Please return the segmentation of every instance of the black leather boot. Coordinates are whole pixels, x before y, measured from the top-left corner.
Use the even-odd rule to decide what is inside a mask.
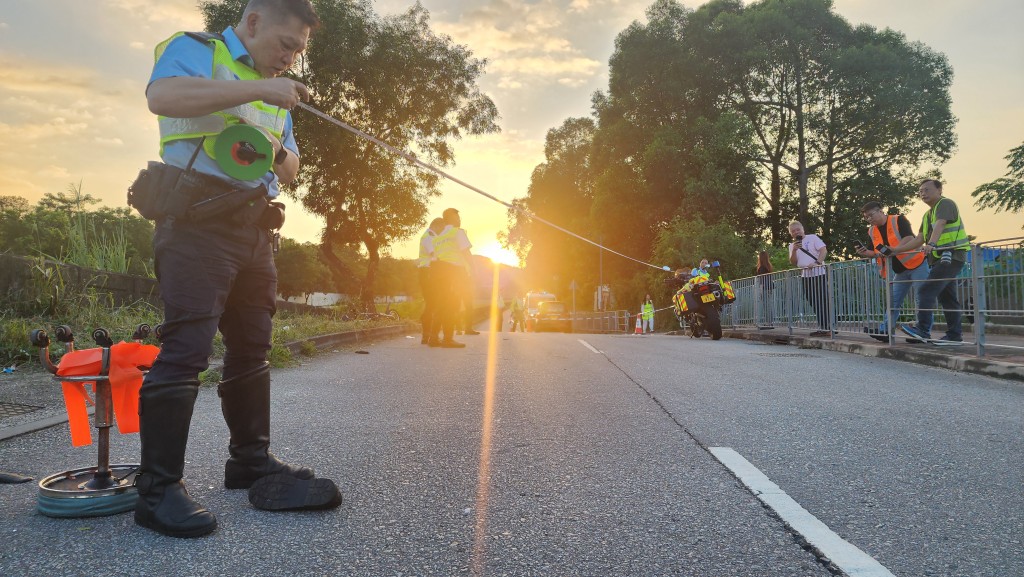
[[[310,468],[292,466],[281,461],[268,452],[270,440],[270,375],[269,364],[263,364],[255,369],[220,382],[218,389],[224,417],[230,432],[229,458],[225,466],[225,488],[230,489],[248,489],[258,479],[269,475],[283,474],[306,480],[314,478],[314,473]]]
[[[215,516],[190,497],[182,481],[185,453],[191,419],[199,385],[197,381],[169,383],[148,383],[141,388],[139,405],[141,453],[141,466],[135,482],[139,495],[136,503],[135,522],[142,526],[173,537],[197,537],[213,532],[218,525]]]

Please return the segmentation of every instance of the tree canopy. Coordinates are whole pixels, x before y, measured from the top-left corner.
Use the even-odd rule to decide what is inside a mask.
[[[1009,169],[1006,176],[980,186],[971,193],[977,207],[994,209],[997,213],[1004,210],[1015,213],[1024,209],[1024,144],[1011,150],[1005,158],[1008,162]]]
[[[692,11],[675,0],[658,0],[647,9],[646,22],[634,22],[619,34],[609,65],[609,87],[593,95],[593,119],[571,119],[549,133],[544,163],[536,167],[527,194],[516,204],[626,254],[677,267],[659,260],[674,255],[688,261],[701,257],[667,249],[664,243],[682,239],[667,232],[686,229],[682,223],[699,222],[710,231],[725,223],[732,235],[712,234],[704,251],[724,254],[737,234],[746,249],[784,245],[788,221],[798,219],[833,245],[862,232],[858,207],[872,199],[899,210],[909,203],[920,179],[949,158],[955,147],[949,89],[953,73],[945,57],[895,31],[851,25],[833,10],[831,0],[763,0],[746,4],[736,0],[713,0]],[[511,210],[507,242],[526,258],[528,272],[549,282],[556,269],[564,286],[573,278],[596,284],[598,274],[622,282],[638,276],[637,265],[624,259],[604,259],[600,272],[594,268],[598,251],[555,232],[542,230],[522,214]],[[749,255],[740,266],[722,261],[731,274],[745,273],[755,258]]]

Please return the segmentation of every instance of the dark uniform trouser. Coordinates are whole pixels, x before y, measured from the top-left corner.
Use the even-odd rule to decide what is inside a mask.
[[[431,264],[430,278],[434,288],[434,295],[436,302],[435,312],[432,322],[430,334],[431,339],[442,329],[445,340],[452,340],[459,297],[457,285],[464,267],[441,261],[435,261]]]
[[[254,225],[243,226],[230,222],[226,217],[199,224],[163,221],[158,224],[154,238],[156,272],[165,307],[165,317],[161,332],[161,351],[146,378],[145,383],[162,383],[192,380],[208,367],[214,336],[219,328],[226,348],[223,375],[225,380],[247,372],[263,364],[271,347],[272,318],[276,311],[277,276],[269,232]]]
[[[434,293],[434,286],[431,280],[430,275],[431,266],[417,268],[419,285],[425,301],[424,309],[421,316],[422,334],[422,338],[429,338],[432,336],[436,336],[437,332],[431,333],[432,326],[436,308],[436,296]]]

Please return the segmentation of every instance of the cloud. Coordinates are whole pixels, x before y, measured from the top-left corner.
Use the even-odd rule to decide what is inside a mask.
[[[0,29],[8,29],[9,27],[9,25],[5,22],[0,22]]]
[[[193,0],[163,0],[157,3],[150,0],[104,0],[104,4],[109,8],[121,10],[136,16],[143,16],[146,21],[153,23],[174,22],[185,22],[195,25],[201,25],[201,17],[196,7],[197,3]]]
[[[134,41],[129,43],[129,47],[133,49],[140,50],[149,50],[149,47],[146,43],[139,41]]]
[[[95,137],[94,142],[100,145],[107,146],[112,146],[119,147],[124,145],[122,139],[115,137],[109,138],[99,137]]]

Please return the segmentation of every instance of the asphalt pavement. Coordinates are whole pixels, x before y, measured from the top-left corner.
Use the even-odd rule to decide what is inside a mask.
[[[495,336],[495,354],[489,356],[486,333],[465,337],[466,350],[430,349],[414,338],[395,338],[341,349],[273,373],[273,452],[336,480],[346,497],[341,509],[312,513],[269,513],[251,508],[244,492],[221,487],[227,435],[214,388],[201,389],[190,439],[186,476],[191,493],[219,517],[218,532],[198,540],[172,539],[135,527],[130,514],[84,519],[52,519],[35,513],[36,485],[0,485],[0,575],[121,573],[127,575],[575,575],[810,576],[844,574],[814,543],[765,506],[709,449],[731,447],[835,534],[895,575],[1023,576],[1024,495],[1020,490],[1024,465],[1024,388],[1018,382],[818,348],[809,340],[792,347],[739,339],[711,340],[664,336],[584,335],[502,333]],[[64,425],[0,440],[0,468],[37,477],[95,463],[95,446],[72,448]],[[114,435],[111,462],[137,462],[138,435]],[[488,389],[488,359],[494,359],[494,376]]]

